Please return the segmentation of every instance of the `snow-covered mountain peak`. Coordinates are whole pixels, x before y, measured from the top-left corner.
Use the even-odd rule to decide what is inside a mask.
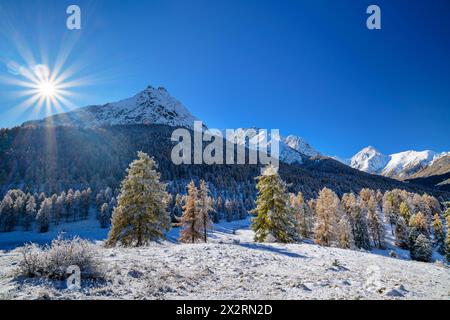
[[[283,139],[284,143],[285,143],[291,148],[303,154],[311,157],[318,156],[321,154],[316,150],[306,141],[302,138],[294,135],[289,135]]]
[[[356,169],[370,173],[379,173],[386,165],[389,161],[389,156],[384,155],[373,147],[369,146],[361,150],[356,155],[352,157],[350,162],[350,166]]]
[[[419,151],[411,150],[388,155],[384,155],[371,146],[367,146],[351,158],[350,167],[370,173],[380,174],[384,176],[404,179],[409,177],[419,171],[430,165],[435,161],[449,154],[449,152],[437,153],[430,150]]]
[[[97,105],[81,108],[67,113],[55,115],[45,119],[37,121],[33,121],[23,124],[27,125],[78,126],[89,127],[94,126],[117,125],[144,124],[163,124],[176,127],[182,127],[193,128],[194,121],[197,120],[188,110],[163,87],[155,88],[149,85],[147,88],[132,97],[115,102],[102,105]]]
[[[382,171],[383,175],[392,177],[395,176],[402,178],[406,177],[416,172],[425,167],[433,161],[437,154],[436,152],[430,150],[420,151],[408,150],[410,151],[406,151],[390,155],[390,160],[389,162]]]

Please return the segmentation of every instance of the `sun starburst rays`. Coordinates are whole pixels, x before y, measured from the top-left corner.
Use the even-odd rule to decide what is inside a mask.
[[[20,115],[30,109],[33,109],[32,117],[43,113],[47,116],[56,113],[60,113],[75,107],[74,103],[70,100],[75,96],[71,89],[83,84],[81,80],[72,79],[75,72],[72,70],[63,70],[61,66],[58,67],[59,73],[50,70],[48,66],[43,64],[39,64],[31,67],[20,67],[19,73],[12,76],[4,76],[0,78],[3,83],[16,88],[8,92],[21,101],[14,107],[14,111]]]

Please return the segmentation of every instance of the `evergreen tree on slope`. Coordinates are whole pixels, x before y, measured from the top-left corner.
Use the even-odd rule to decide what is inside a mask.
[[[258,181],[257,185],[258,193],[256,204],[256,208],[251,212],[257,216],[252,221],[252,228],[255,233],[255,242],[264,242],[271,238],[278,242],[287,243],[297,240],[296,228],[297,230],[296,222],[289,204],[289,197],[286,191],[286,184],[280,177],[276,169],[272,166],[267,166],[261,176],[257,177]]]
[[[127,175],[121,185],[121,190],[117,204],[112,215],[112,225],[108,236],[107,245],[112,246],[119,244],[126,246],[140,246],[146,244],[150,241],[159,239],[164,237],[164,232],[170,230],[170,216],[166,209],[169,197],[166,191],[166,185],[160,181],[160,175],[156,170],[157,166],[154,160],[144,153],[139,151],[138,159],[132,162],[127,170]]]

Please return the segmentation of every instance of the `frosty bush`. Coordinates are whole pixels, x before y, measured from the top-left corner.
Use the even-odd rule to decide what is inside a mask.
[[[19,275],[30,277],[43,277],[51,279],[63,280],[68,276],[66,272],[69,266],[77,265],[80,269],[82,278],[103,278],[104,275],[101,261],[99,258],[100,253],[91,243],[78,237],[68,240],[60,236],[54,239],[50,245],[40,247],[35,244],[29,244],[21,248],[22,259],[19,265]]]

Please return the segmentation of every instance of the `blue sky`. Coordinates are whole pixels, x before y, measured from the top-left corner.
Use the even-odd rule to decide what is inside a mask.
[[[445,0],[387,1],[323,0],[299,1],[216,0],[104,1],[40,1],[0,0],[0,78],[14,78],[6,66],[12,61],[25,67],[28,63],[23,57],[27,47],[37,63],[47,63],[51,66],[63,52],[68,54],[63,68],[73,72],[69,80],[83,79],[69,90],[75,94],[70,100],[77,106],[110,102],[131,96],[149,85],[165,87],[210,127],[225,128],[250,127],[279,128],[282,134],[295,134],[303,137],[324,154],[348,157],[370,144],[387,154],[416,148],[449,151],[450,95],[450,2]],[[24,99],[18,97],[19,88],[0,80],[0,127],[10,127],[32,118],[44,116],[46,112],[17,107]],[[68,31],[65,26],[67,5],[77,3],[82,9],[82,31]],[[382,14],[382,30],[371,31],[366,28],[366,7],[371,4],[380,5]]]

